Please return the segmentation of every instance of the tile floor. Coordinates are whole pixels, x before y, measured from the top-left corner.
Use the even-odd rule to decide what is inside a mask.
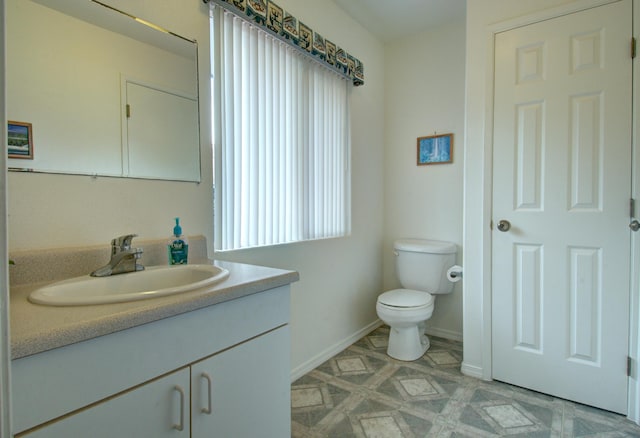
[[[388,330],[384,325],[299,379],[292,384],[292,436],[301,438],[330,437],[342,438],[359,437],[373,438],[418,437],[484,437],[499,436],[536,437],[640,437],[640,428],[622,416],[497,382],[486,382],[460,374],[462,343],[431,337],[431,349],[416,362],[400,362],[385,355]]]

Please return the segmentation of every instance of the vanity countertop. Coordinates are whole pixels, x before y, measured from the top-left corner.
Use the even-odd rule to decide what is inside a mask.
[[[266,267],[221,261],[214,261],[216,265],[228,269],[230,274],[226,280],[209,288],[174,295],[124,303],[61,307],[33,304],[26,299],[32,291],[51,281],[15,286],[11,287],[10,302],[11,328],[11,349],[12,359],[17,359],[52,349],[72,344],[169,317],[292,283],[300,279],[297,272]]]

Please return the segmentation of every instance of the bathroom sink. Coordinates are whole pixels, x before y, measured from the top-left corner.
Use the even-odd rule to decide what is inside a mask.
[[[113,303],[133,301],[186,292],[213,285],[227,278],[230,273],[226,269],[211,265],[188,265],[160,266],[147,267],[144,271],[134,272],[103,277],[82,276],[53,283],[33,291],[28,298],[33,303],[57,306],[68,306]]]

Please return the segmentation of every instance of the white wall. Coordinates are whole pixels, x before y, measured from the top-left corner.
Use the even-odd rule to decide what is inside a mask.
[[[385,47],[385,159],[384,164],[385,194],[384,285],[386,290],[401,286],[395,277],[394,258],[392,252],[393,240],[400,238],[420,238],[450,241],[458,244],[458,262],[462,261],[462,225],[464,142],[464,99],[465,21],[463,16],[456,21],[442,24],[437,28],[389,43]],[[462,283],[457,283],[452,294],[437,297],[434,313],[428,324],[428,333],[462,340]],[[454,133],[453,164],[416,166],[417,138],[435,134]]]
[[[352,95],[352,232],[350,237],[226,253],[217,257],[226,259],[298,270],[302,279],[292,287],[292,366],[297,374],[312,368],[326,354],[340,350],[356,339],[376,320],[375,299],[382,290],[383,175],[384,75],[382,45],[344,13],[330,0],[281,0],[279,4],[301,20],[363,61],[365,70],[365,86],[354,88]],[[211,255],[213,231],[211,188],[212,182],[209,95],[209,44],[208,7],[198,0],[187,3],[183,0],[109,0],[108,3],[198,41],[199,53],[203,179],[201,184],[53,175],[13,173],[9,174],[9,246],[10,250],[97,244],[108,245],[112,237],[127,232],[137,232],[141,238],[168,237],[172,228],[172,217],[180,216],[186,234],[205,234]]]
[[[266,248],[220,253],[217,258],[299,270],[301,280],[292,287],[292,366],[295,377],[311,369],[330,354],[341,350],[360,337],[369,326],[376,322],[375,303],[377,295],[382,292],[383,183],[384,87],[383,46],[349,17],[330,0],[279,0],[278,4],[309,26],[357,57],[364,63],[365,85],[353,89],[351,102],[352,158],[352,235],[344,238],[306,242]]]

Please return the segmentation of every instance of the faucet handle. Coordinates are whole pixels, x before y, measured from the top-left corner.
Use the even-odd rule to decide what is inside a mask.
[[[112,247],[112,255],[122,251],[128,251],[131,247],[131,242],[134,237],[137,237],[137,234],[126,234],[128,235],[123,235],[113,239],[111,243]]]

